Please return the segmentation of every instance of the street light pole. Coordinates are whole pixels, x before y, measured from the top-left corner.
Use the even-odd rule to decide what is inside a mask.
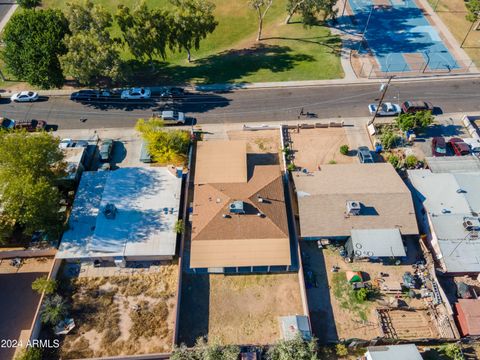
[[[460,46],[460,48],[463,48],[464,43],[465,43],[467,38],[473,27],[475,23],[475,22],[474,20],[471,24],[471,25],[462,42]]]
[[[382,94],[380,98],[375,112],[372,119],[368,122],[367,126],[373,124],[377,116],[382,104],[383,104],[383,100],[390,84],[390,83],[394,77],[394,75],[390,76],[386,84],[382,85],[383,89]]]

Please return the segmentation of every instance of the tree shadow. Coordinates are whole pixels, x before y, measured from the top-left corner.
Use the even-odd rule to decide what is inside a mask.
[[[243,77],[254,74],[261,70],[268,70],[275,73],[290,70],[300,63],[307,61],[311,62],[315,60],[312,56],[304,54],[294,54],[289,46],[259,44],[249,48],[228,50],[195,61],[188,65],[173,65],[163,62],[156,61],[147,63],[131,60],[124,63],[124,82],[128,84],[141,83],[145,85],[163,83],[187,84],[193,82],[200,84],[229,83],[241,80]]]
[[[330,53],[338,55],[341,53],[341,49],[342,41],[339,37],[327,35],[323,36],[313,37],[308,38],[282,37],[272,37],[262,39],[264,40],[275,40],[296,41],[306,43],[314,44],[326,47],[330,49]]]

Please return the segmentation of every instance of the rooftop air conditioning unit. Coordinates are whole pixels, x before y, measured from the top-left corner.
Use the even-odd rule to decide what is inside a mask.
[[[235,201],[231,203],[230,203],[229,207],[230,213],[237,214],[243,214],[245,213],[244,209],[244,205],[243,201]]]
[[[472,217],[465,217],[463,221],[463,225],[466,231],[480,231],[480,222],[478,218]]]
[[[103,212],[104,216],[108,219],[115,219],[116,214],[117,210],[114,204],[108,203],[103,210]]]
[[[346,204],[346,211],[347,215],[354,215],[352,216],[360,215],[361,205],[359,201],[347,201]]]

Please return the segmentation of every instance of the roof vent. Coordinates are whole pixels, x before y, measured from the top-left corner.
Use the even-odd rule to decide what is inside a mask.
[[[230,218],[232,217],[228,214],[223,214],[222,217],[225,218]]]
[[[265,202],[264,201],[264,199],[263,198],[259,196],[258,198],[258,202],[261,203]]]
[[[257,215],[259,217],[264,218],[265,216],[266,215],[260,212],[258,212]]]
[[[450,210],[449,210],[445,208],[444,207],[441,211],[442,214],[445,214],[450,213]]]
[[[347,201],[346,204],[346,209],[347,215],[352,215],[357,216],[355,215],[360,215],[361,206],[360,202],[356,201]]]
[[[237,214],[243,214],[245,213],[244,209],[244,205],[243,201],[235,201],[231,203],[230,203],[229,207],[230,213]]]
[[[467,192],[463,189],[460,188],[455,191],[460,194],[461,193],[465,193]]]
[[[465,217],[463,221],[463,225],[466,231],[480,231],[480,222],[478,218],[470,217]]]
[[[115,219],[117,211],[117,210],[114,204],[108,203],[103,210],[103,212],[104,216],[108,219]]]

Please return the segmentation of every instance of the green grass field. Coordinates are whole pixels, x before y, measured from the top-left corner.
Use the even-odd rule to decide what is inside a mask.
[[[321,26],[307,28],[299,23],[284,25],[286,0],[276,1],[267,15],[261,43],[255,43],[257,24],[255,12],[248,7],[247,0],[214,0],[216,7],[216,17],[219,24],[215,32],[202,42],[199,50],[192,52],[193,63],[188,64],[185,53],[169,53],[166,60],[158,59],[158,65],[154,73],[144,67],[137,68],[131,80],[147,83],[195,83],[199,84],[214,83],[279,81],[298,80],[329,79],[340,78],[343,74],[339,58],[341,42],[338,37],[332,36],[328,28]],[[102,4],[113,12],[120,3],[132,6],[137,2],[133,0],[93,0]],[[66,1],[58,0],[43,0],[43,7],[63,8]],[[147,0],[148,6],[170,7],[168,0]],[[131,55],[125,50],[121,56],[126,60],[131,60]],[[113,27],[112,34],[118,36],[119,30]]]

